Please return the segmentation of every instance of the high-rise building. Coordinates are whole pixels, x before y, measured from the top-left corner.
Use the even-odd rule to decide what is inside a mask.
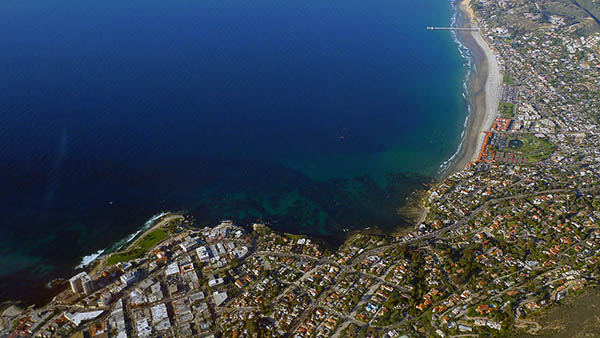
[[[90,277],[86,274],[81,278],[84,292],[87,296],[88,295],[94,292],[93,286],[93,282]]]
[[[69,281],[72,291],[77,294],[91,294],[93,291],[93,284],[91,279],[86,272],[82,272],[72,277]]]

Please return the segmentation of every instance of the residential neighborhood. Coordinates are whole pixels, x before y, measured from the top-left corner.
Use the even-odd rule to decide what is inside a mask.
[[[459,336],[504,337],[517,333],[537,334],[545,329],[538,319],[550,308],[600,282],[600,56],[600,26],[590,18],[583,19],[557,5],[561,1],[536,1],[513,0],[470,0],[481,31],[493,48],[504,76],[501,101],[494,124],[488,130],[479,158],[465,169],[429,186],[422,204],[423,216],[414,227],[393,233],[352,232],[340,247],[332,248],[309,236],[281,233],[264,224],[237,224],[230,220],[200,230],[189,217],[177,215],[155,230],[157,238],[145,246],[140,238],[143,254],[118,253],[90,271],[79,273],[69,280],[69,287],[48,304],[2,320],[10,324],[7,337],[337,337],[448,337]]]

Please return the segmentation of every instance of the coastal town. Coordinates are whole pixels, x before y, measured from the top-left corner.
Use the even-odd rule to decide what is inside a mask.
[[[479,29],[464,33],[483,36],[498,65],[501,79],[498,92],[486,92],[498,101],[482,130],[479,147],[470,156],[467,167],[431,185],[422,202],[423,214],[415,226],[392,234],[354,233],[335,251],[306,236],[275,232],[265,224],[238,225],[231,221],[200,229],[187,215],[165,214],[125,249],[106,256],[68,280],[68,286],[48,304],[2,315],[1,337],[335,337],[505,337],[520,333],[534,335],[546,330],[539,318],[560,303],[600,284],[600,36],[599,8],[584,7],[595,2],[554,0],[470,0],[463,9]]]

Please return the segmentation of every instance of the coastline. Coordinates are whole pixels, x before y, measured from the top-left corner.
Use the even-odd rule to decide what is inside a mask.
[[[469,162],[476,160],[484,140],[485,136],[483,132],[491,127],[496,115],[501,93],[502,77],[499,71],[499,66],[494,54],[490,47],[478,31],[457,31],[457,37],[471,52],[475,68],[469,79],[471,113],[465,131],[462,147],[459,154],[443,174],[441,180],[465,169]],[[457,5],[458,11],[457,27],[476,27],[474,14],[470,6],[469,0],[463,0]]]
[[[464,169],[468,163],[476,159],[484,137],[482,132],[490,127],[495,117],[502,83],[502,78],[498,70],[498,64],[493,53],[479,32],[457,32],[457,36],[469,50],[473,56],[473,60],[477,70],[471,74],[469,81],[470,91],[469,98],[472,110],[465,131],[464,141],[458,154],[442,175],[441,180]],[[105,249],[89,256],[94,256],[89,263],[76,267],[93,274],[106,264],[107,259],[114,254],[126,251],[133,246],[148,233],[157,228],[164,225],[174,217],[181,217],[180,214],[168,212],[157,219],[150,228],[133,233],[132,242],[128,241],[117,251],[105,254]],[[469,0],[461,0],[457,7],[459,11],[459,18],[456,24],[460,27],[467,27],[474,24],[473,14],[469,7]],[[420,193],[415,195],[417,203],[412,206],[413,226],[418,226],[423,220],[426,214],[426,210],[418,210],[419,204],[424,200]],[[410,227],[401,227],[400,230],[413,229]]]
[[[135,234],[135,240],[128,242],[119,250],[97,258],[97,260],[91,262],[89,267],[83,270],[87,271],[92,275],[96,274],[99,270],[106,266],[108,260],[112,255],[126,252],[133,247],[142,239],[148,234],[157,229],[166,225],[171,221],[177,219],[184,219],[183,214],[179,213],[169,212],[159,214],[162,216],[155,218],[150,227],[142,230],[138,230]]]

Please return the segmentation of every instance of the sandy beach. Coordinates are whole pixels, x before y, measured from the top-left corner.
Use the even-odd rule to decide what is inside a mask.
[[[476,66],[476,71],[472,75],[469,82],[471,94],[471,112],[461,153],[444,175],[448,176],[463,170],[467,164],[477,158],[485,136],[482,132],[490,128],[495,118],[501,94],[502,82],[502,77],[499,71],[499,66],[495,56],[487,43],[478,31],[460,31],[457,35],[461,41],[470,51]],[[472,11],[469,4],[469,0],[463,0],[459,6],[460,10],[458,23],[458,27],[476,27]]]

